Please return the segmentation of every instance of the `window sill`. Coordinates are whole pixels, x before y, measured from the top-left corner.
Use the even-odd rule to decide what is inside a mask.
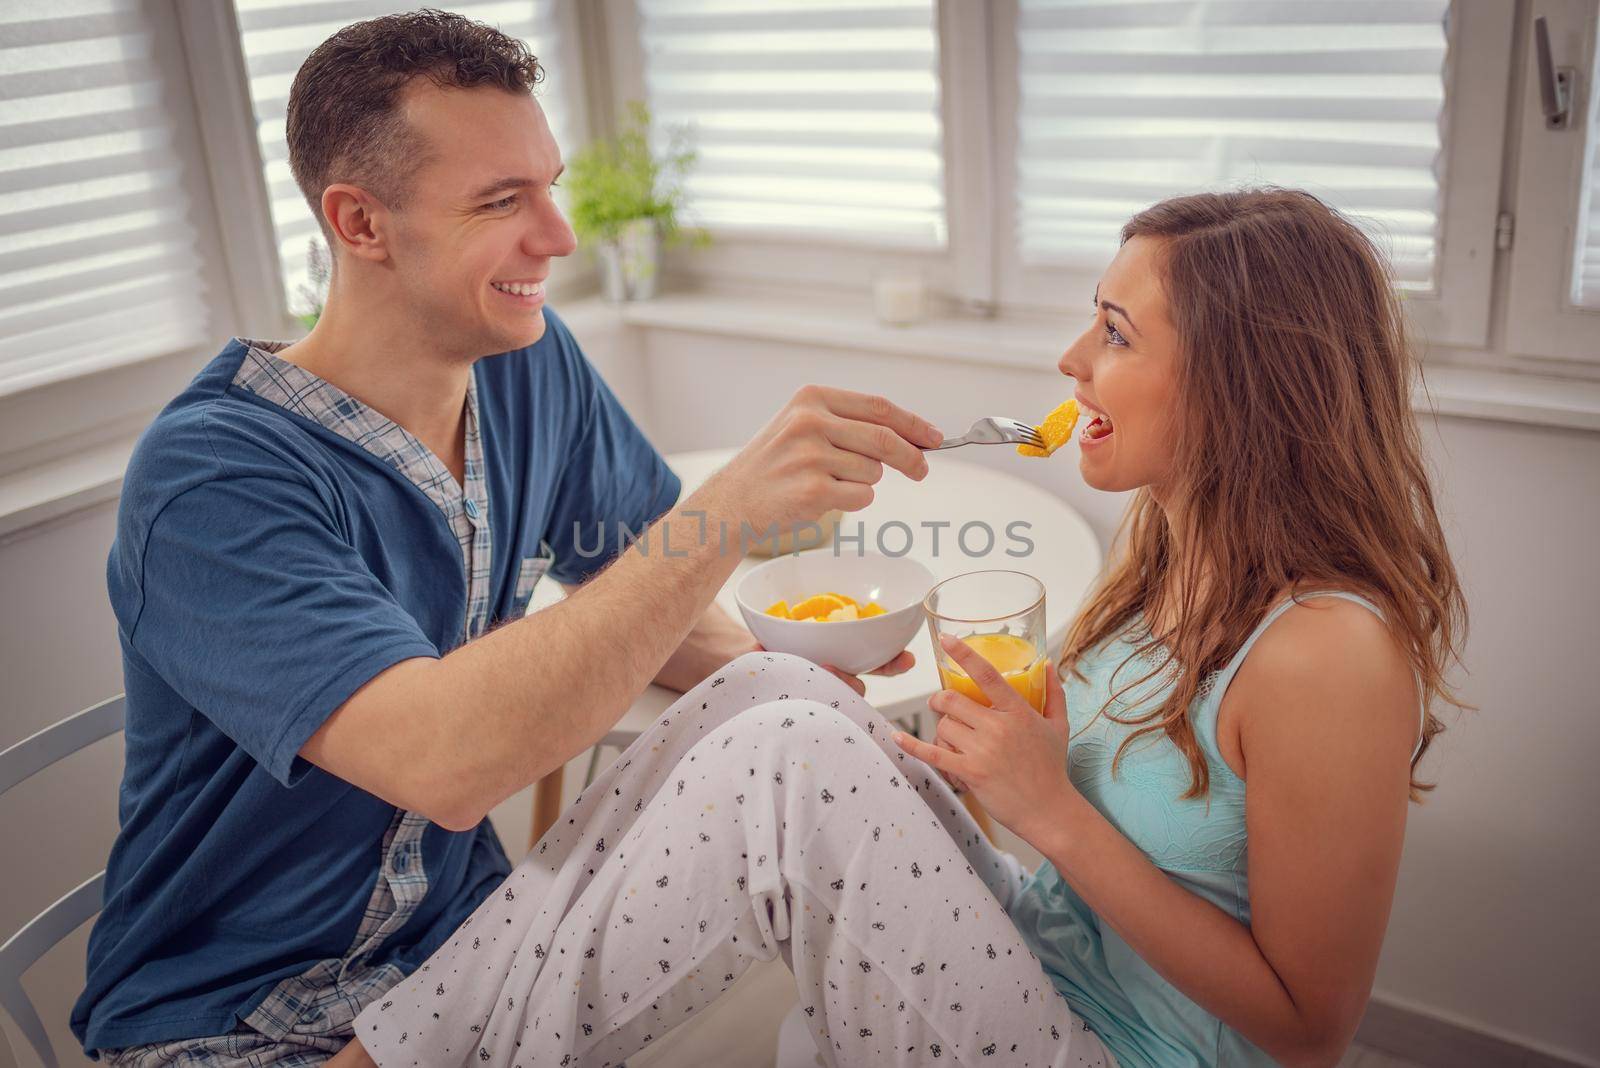
[[[581,344],[623,327],[725,336],[789,344],[861,350],[950,362],[1036,370],[1044,369],[1075,326],[1064,321],[1032,320],[933,319],[905,328],[877,323],[868,306],[843,300],[818,301],[725,295],[669,294],[650,301],[615,306],[593,297],[568,302],[558,309]],[[1600,432],[1600,383],[1439,364],[1426,368],[1426,390],[1417,395],[1415,409],[1423,414]],[[117,498],[125,465],[139,434],[130,433],[0,477],[0,540],[60,517]]]
[[[641,328],[749,338],[782,343],[853,349],[963,363],[1038,370],[1052,366],[1057,352],[1079,327],[1064,319],[932,319],[904,328],[878,323],[869,306],[840,299],[826,302],[684,293],[623,305],[615,312],[626,325]],[[1418,392],[1413,405],[1417,413],[1600,432],[1600,382],[1429,363],[1425,367],[1425,389]],[[573,327],[581,344],[584,336]]]
[[[906,327],[881,324],[866,303],[837,297],[787,300],[733,295],[673,294],[618,306],[622,320],[629,326],[750,338],[794,344],[874,351],[888,354],[1035,369],[1041,368],[1045,355],[1058,351],[1071,328],[1065,321],[934,318]]]
[[[117,498],[120,492],[123,474],[139,435],[135,433],[0,477],[0,544],[22,531],[37,527],[50,521]]]

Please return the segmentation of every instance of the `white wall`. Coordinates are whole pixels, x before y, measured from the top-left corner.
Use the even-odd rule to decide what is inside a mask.
[[[1600,749],[1600,708],[1586,672],[1600,634],[1593,602],[1600,589],[1600,435],[1446,418],[1429,437],[1441,508],[1474,613],[1464,692],[1481,710],[1461,717],[1438,743],[1423,770],[1441,783],[1431,800],[1413,811],[1400,887],[1378,981],[1380,997],[1599,1065],[1600,1033],[1592,1023],[1600,934],[1593,888],[1600,885],[1600,851],[1596,850],[1600,781],[1587,766]],[[802,383],[816,381],[885,393],[950,429],[977,414],[1034,414],[1065,393],[1047,357],[1036,372],[650,330],[636,352],[576,316],[572,326],[625,402],[666,451],[738,444]],[[114,507],[101,506],[0,542],[0,747],[121,688],[115,633],[104,593],[104,561],[112,536]],[[5,799],[0,811],[0,857],[5,857],[0,931],[8,931],[103,862],[113,834],[120,750],[113,739]],[[1002,450],[967,450],[963,458],[1007,467],[1046,486],[1080,508],[1105,543],[1114,529],[1123,501],[1082,487],[1071,462],[1021,462]],[[82,932],[30,975],[30,989],[52,1006],[69,1004],[81,980]],[[503,805],[495,816],[510,849],[526,840],[527,797]],[[569,770],[569,795],[582,772]]]

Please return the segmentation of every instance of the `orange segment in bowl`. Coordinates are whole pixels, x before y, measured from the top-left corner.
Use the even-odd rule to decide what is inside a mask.
[[[827,592],[803,598],[791,606],[787,601],[777,601],[766,610],[766,614],[797,621],[816,622],[852,621],[887,614],[885,609],[876,602],[861,603],[846,595],[834,592]]]
[[[811,619],[825,619],[833,611],[846,607],[845,602],[832,594],[823,593],[808,597],[791,606],[791,618],[798,620]]]

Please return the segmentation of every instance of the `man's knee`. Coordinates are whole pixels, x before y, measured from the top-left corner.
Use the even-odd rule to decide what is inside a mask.
[[[801,696],[803,691],[811,689],[806,681],[833,677],[801,658],[787,654],[760,651],[741,655],[715,671],[697,687],[678,702],[675,708],[683,721],[691,721],[702,734],[710,732],[754,705],[783,696]]]
[[[678,706],[678,711],[703,734],[708,734],[735,719],[741,719],[757,708],[794,701],[813,703],[837,716],[836,710],[843,708],[859,718],[861,710],[850,703],[858,701],[853,691],[828,671],[800,657],[789,654],[761,651],[742,655],[720,668]],[[744,720],[740,730],[759,729],[753,720]],[[790,717],[779,715],[777,722]]]
[[[715,733],[766,748],[816,748],[859,744],[868,741],[867,734],[852,718],[825,702],[809,698],[781,696],[742,711],[728,719]]]
[[[814,678],[819,675],[828,676],[827,672],[804,658],[792,654],[768,651],[757,651],[744,654],[729,663],[723,671],[752,673],[758,676],[765,675],[777,680],[800,679],[808,677]]]

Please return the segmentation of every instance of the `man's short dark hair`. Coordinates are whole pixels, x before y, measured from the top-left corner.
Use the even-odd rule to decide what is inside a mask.
[[[529,93],[544,75],[538,61],[521,40],[457,14],[426,9],[374,18],[344,27],[318,46],[300,67],[290,91],[285,118],[289,159],[292,174],[326,235],[329,228],[321,213],[321,195],[328,185],[344,181],[361,186],[393,210],[403,207],[412,177],[427,157],[427,148],[406,125],[399,106],[402,90],[420,76],[443,88],[497,87],[511,92]]]

